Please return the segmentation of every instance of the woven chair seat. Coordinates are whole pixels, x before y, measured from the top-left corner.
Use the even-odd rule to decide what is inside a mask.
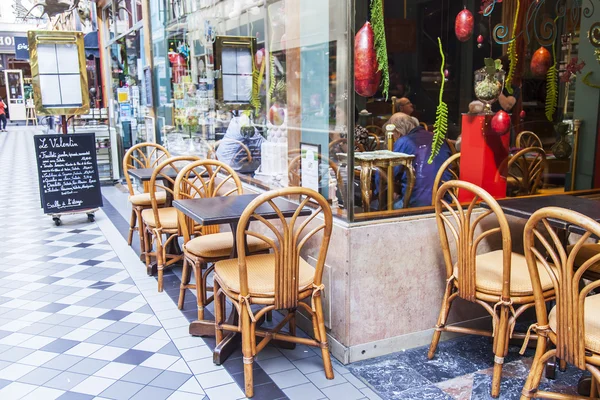
[[[249,295],[253,297],[273,297],[275,294],[275,266],[276,260],[274,254],[246,256],[249,291]],[[215,264],[215,273],[218,277],[219,281],[224,288],[231,292],[240,293],[238,261],[236,258],[220,261]],[[311,286],[314,279],[315,269],[302,258],[300,256],[298,286],[299,291],[305,290]]]
[[[584,244],[577,254],[575,258],[574,265],[578,267],[582,266],[587,260],[593,257],[598,255],[600,252],[600,244],[592,243],[588,244]],[[594,272],[600,274],[600,261],[590,267],[586,272],[589,271]],[[569,254],[571,252],[574,246],[570,245],[567,249]]]
[[[600,295],[594,295],[586,298],[585,302],[584,311],[585,337],[585,348],[595,353],[600,353]],[[556,310],[556,306],[550,311],[548,322],[552,331],[556,333],[557,325]],[[566,332],[562,332],[563,336]]]
[[[498,250],[476,256],[476,287],[477,291],[498,296],[502,294],[503,274],[502,266],[503,258],[503,254],[502,250]],[[532,285],[526,259],[523,255],[513,252],[511,256],[511,271],[510,296],[516,297],[533,295]],[[544,291],[552,289],[553,285],[550,277],[542,265],[538,263],[538,268],[542,287]],[[458,272],[457,265],[454,266],[454,273],[457,277]]]
[[[168,207],[166,208],[160,208],[156,211],[158,211],[161,227],[168,229],[178,229],[178,221],[177,210],[173,207]],[[152,209],[147,209],[142,211],[142,219],[146,225],[152,227],[157,227],[154,214]]]
[[[218,233],[200,236],[196,237],[185,244],[185,250],[196,256],[204,258],[220,258],[230,256],[233,244],[233,235],[229,232],[224,232],[222,233]],[[268,244],[259,238],[252,236],[247,236],[248,250],[252,253],[270,249]]]
[[[135,206],[151,206],[151,202],[150,193],[142,193],[138,194],[129,196],[129,201]],[[156,199],[158,204],[164,204],[166,201],[167,195],[166,197],[166,192],[160,191],[162,192],[156,192]]]

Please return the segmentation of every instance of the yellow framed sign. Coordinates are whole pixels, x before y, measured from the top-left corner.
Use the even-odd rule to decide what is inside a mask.
[[[30,53],[30,59],[35,107],[38,115],[76,115],[87,114],[90,108],[83,37],[83,32],[57,31],[28,31],[28,38]]]

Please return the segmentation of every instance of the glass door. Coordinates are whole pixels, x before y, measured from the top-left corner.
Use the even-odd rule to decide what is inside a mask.
[[[5,70],[5,78],[7,93],[7,102],[10,120],[26,120],[26,115],[25,100],[24,96],[23,79],[22,70]]]

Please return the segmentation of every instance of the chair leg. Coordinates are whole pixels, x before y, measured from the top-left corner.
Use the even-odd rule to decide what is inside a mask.
[[[145,247],[145,245],[146,237],[144,233],[145,231],[145,225],[142,219],[141,214],[141,210],[139,209],[135,209],[136,216],[138,223],[138,234],[140,243],[140,247],[141,251],[144,251]]]
[[[314,297],[315,306],[316,312],[316,317],[319,335],[319,338],[322,355],[326,378],[332,380],[330,379],[334,379],[334,374],[329,350],[327,341],[326,330],[324,323],[324,319],[322,303],[322,297],[319,295]]]
[[[244,370],[245,391],[246,397],[250,398],[254,396],[253,383],[253,355],[252,351],[253,345],[253,337],[251,333],[251,320],[247,308],[249,305],[245,302],[240,305],[240,310],[242,341],[242,347]]]
[[[494,352],[495,356],[494,361],[494,367],[492,380],[491,395],[494,398],[499,397],[502,372],[505,352],[505,344],[508,339],[508,329],[509,307],[505,306],[500,306],[500,320],[497,326],[497,330],[495,333],[495,343]]]
[[[288,313],[292,314],[292,316],[289,322],[289,327],[288,325],[289,330],[289,334],[292,336],[296,336],[296,309],[290,309],[289,308]]]
[[[164,286],[163,278],[165,259],[165,254],[164,248],[162,242],[162,237],[156,239],[156,258],[157,262],[158,282],[158,292],[163,292],[163,284]]]
[[[599,389],[598,386],[599,383],[598,382],[594,376],[593,375],[591,379],[590,398],[592,399],[597,398]]]
[[[452,289],[452,284],[450,281],[446,286],[446,288],[442,302],[441,308],[436,327],[432,339],[428,353],[428,359],[433,359],[441,336],[442,330],[446,323],[449,313],[451,306],[450,296]]]
[[[537,341],[536,351],[532,365],[526,382],[523,388],[520,400],[530,399],[537,390],[539,386],[545,368],[546,362],[543,358],[545,354],[547,345],[547,340],[545,340],[540,336]]]
[[[198,315],[198,320],[204,320],[204,310],[206,297],[204,281],[202,273],[202,264],[198,262],[194,262],[194,272],[196,284],[197,301]]]
[[[152,248],[153,242],[153,237],[152,233],[147,230],[146,229],[143,235],[144,237],[145,261],[146,267],[148,271],[150,271],[151,257]],[[147,273],[150,275],[150,272]]]
[[[178,301],[178,309],[182,310],[185,301],[185,297],[186,287],[189,283],[191,272],[190,274],[190,269],[189,264],[186,257],[184,256],[183,266],[182,271],[182,278],[180,286],[180,293]]]
[[[223,339],[223,329],[220,328],[220,324],[222,324],[224,320],[224,316],[223,307],[225,299],[224,300],[223,295],[218,293],[220,289],[219,283],[215,279],[213,284],[214,290],[214,300],[215,322],[215,339],[217,346]]]
[[[128,245],[131,246],[132,244],[133,237],[133,233],[135,229],[137,220],[137,215],[135,211],[135,208],[132,208],[131,216],[130,221],[130,225],[128,237]]]

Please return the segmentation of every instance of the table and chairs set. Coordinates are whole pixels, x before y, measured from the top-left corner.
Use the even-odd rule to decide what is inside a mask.
[[[164,269],[183,263],[182,277],[178,307],[183,308],[187,288],[196,291],[199,318],[190,325],[190,334],[197,336],[216,336],[216,345],[213,360],[221,365],[240,342],[242,347],[246,397],[253,397],[253,364],[255,356],[272,342],[292,349],[297,343],[321,348],[326,379],[334,378],[324,322],[322,299],[324,288],[322,277],[333,224],[332,212],[329,203],[317,192],[299,186],[270,191],[259,195],[244,195],[240,179],[234,170],[220,161],[192,156],[171,157],[165,148],[156,144],[143,143],[130,148],[123,161],[132,207],[129,241],[131,246],[133,232],[137,230],[148,274],[158,274],[158,291],[162,291]],[[313,319],[314,339],[296,336],[296,311],[301,311]],[[263,321],[271,319],[271,312],[283,310],[284,318],[272,328],[262,328]],[[316,265],[312,266],[300,255],[310,240],[311,254],[315,253]],[[131,177],[142,182],[142,194],[136,194]],[[207,319],[206,307],[213,302],[215,319]],[[226,315],[226,300],[232,304],[231,315]],[[230,227],[230,231],[221,232],[223,225]]]
[[[534,360],[521,395],[522,400],[533,398],[572,399],[598,398],[600,376],[600,246],[597,242],[600,237],[600,198],[570,195],[542,196],[497,200],[481,188],[471,183],[458,180],[451,180],[434,189],[434,202],[446,273],[446,284],[440,312],[428,354],[429,360],[434,357],[442,332],[484,335],[492,338],[494,363],[491,391],[492,397],[499,397],[502,371],[510,339],[523,339],[522,355],[531,339],[537,341]],[[567,363],[581,370],[591,372],[591,393],[572,395],[542,391],[540,385],[544,370],[550,378],[553,372],[545,366],[558,364],[563,371]],[[458,298],[480,305],[492,318],[492,330],[486,330],[448,324],[448,317],[452,304]],[[536,321],[524,332],[516,332],[515,327],[518,319],[529,309],[535,310]],[[526,220],[523,237],[514,237],[506,215]],[[491,251],[480,245],[494,237],[498,239],[500,249]],[[518,240],[523,242],[524,254],[513,252],[513,246]],[[471,201],[458,201],[462,199],[472,197]]]

